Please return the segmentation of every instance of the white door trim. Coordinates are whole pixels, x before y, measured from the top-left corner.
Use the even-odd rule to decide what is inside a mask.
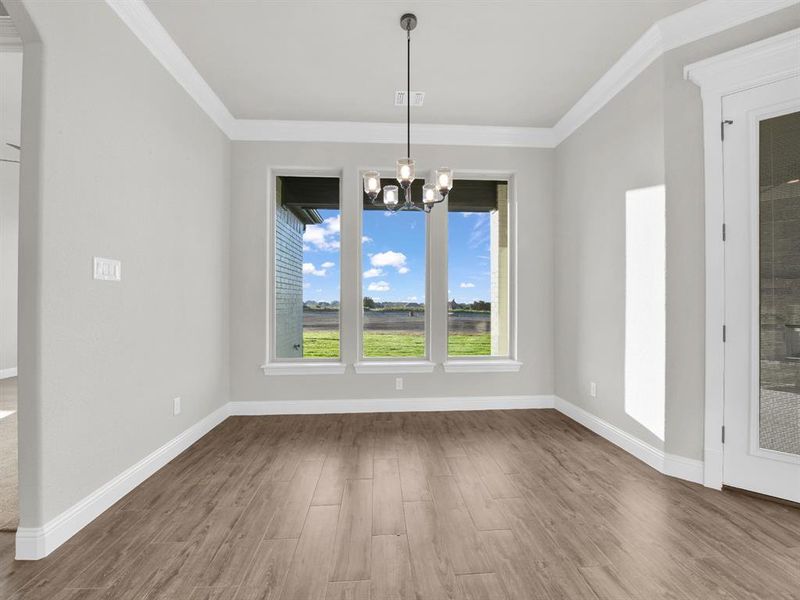
[[[723,486],[723,456],[722,433],[724,406],[724,348],[722,336],[724,321],[724,246],[722,237],[723,219],[723,160],[721,135],[722,119],[722,98],[727,95],[795,76],[800,75],[800,28],[685,66],[684,77],[700,87],[703,104],[705,183],[705,263],[706,280],[705,379],[704,485],[717,489]]]

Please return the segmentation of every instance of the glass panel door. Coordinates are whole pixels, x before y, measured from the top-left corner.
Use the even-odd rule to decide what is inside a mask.
[[[759,214],[760,324],[759,448],[800,455],[800,111],[763,120],[759,123]]]
[[[724,411],[723,484],[800,503],[800,367],[796,337],[800,328],[800,172],[800,78],[791,78],[726,96],[723,100],[723,118],[727,124],[722,148],[724,160],[725,278]]]

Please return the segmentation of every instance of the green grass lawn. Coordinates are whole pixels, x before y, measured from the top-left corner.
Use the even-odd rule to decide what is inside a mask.
[[[424,343],[424,335],[420,332],[387,332],[385,333],[367,333],[364,338],[364,355],[368,357],[415,357],[424,356],[425,352]],[[339,333],[335,331],[306,331],[304,335],[304,358],[338,358],[339,346]],[[473,335],[449,335],[448,349],[450,356],[483,356],[491,354],[491,338],[489,333]]]

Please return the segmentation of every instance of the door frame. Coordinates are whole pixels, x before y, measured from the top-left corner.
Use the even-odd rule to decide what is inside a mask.
[[[705,186],[705,413],[704,436],[704,486],[720,490],[723,483],[724,367],[724,345],[723,336],[725,305],[724,242],[723,238],[724,210],[722,98],[728,95],[800,75],[797,53],[800,46],[800,28],[688,65],[684,69],[684,77],[700,87],[703,107]]]

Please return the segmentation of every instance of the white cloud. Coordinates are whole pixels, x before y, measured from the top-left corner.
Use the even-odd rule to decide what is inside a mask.
[[[380,292],[389,291],[390,289],[388,282],[384,281],[380,281],[378,282],[374,282],[370,283],[368,287],[368,291],[375,291]]]
[[[334,267],[336,263],[329,261],[326,262],[322,263],[321,268],[325,269],[329,269]]]
[[[303,284],[303,288],[305,289],[310,288],[310,285],[312,285],[308,282],[304,282]]]
[[[469,288],[474,288],[475,286],[475,284],[470,282],[461,282],[460,284],[460,288],[468,289]]]
[[[469,239],[469,246],[472,248],[482,247],[490,242],[489,220],[489,213],[478,213],[476,216]]]
[[[370,258],[371,265],[378,268],[385,267],[392,267],[397,269],[398,273],[405,274],[410,270],[406,265],[407,258],[405,254],[389,250],[389,251],[373,254]]]
[[[329,231],[336,233],[340,233],[340,219],[339,215],[334,217],[331,217],[324,219],[323,224],[327,225]]]
[[[362,244],[369,243],[373,241],[373,240],[371,237],[367,236],[362,236]]]
[[[375,268],[371,268],[363,272],[363,279],[378,277],[385,275],[383,269]]]
[[[418,298],[417,296],[409,296],[407,299],[407,301],[412,302],[417,302]]]
[[[317,269],[313,263],[303,263],[303,275],[312,275],[320,277],[324,277],[326,274],[326,269]]]
[[[317,250],[328,251],[334,251],[339,249],[340,245],[339,239],[340,225],[340,217],[328,217],[320,224],[313,224],[307,226],[303,235],[304,246],[304,250],[313,248]]]

